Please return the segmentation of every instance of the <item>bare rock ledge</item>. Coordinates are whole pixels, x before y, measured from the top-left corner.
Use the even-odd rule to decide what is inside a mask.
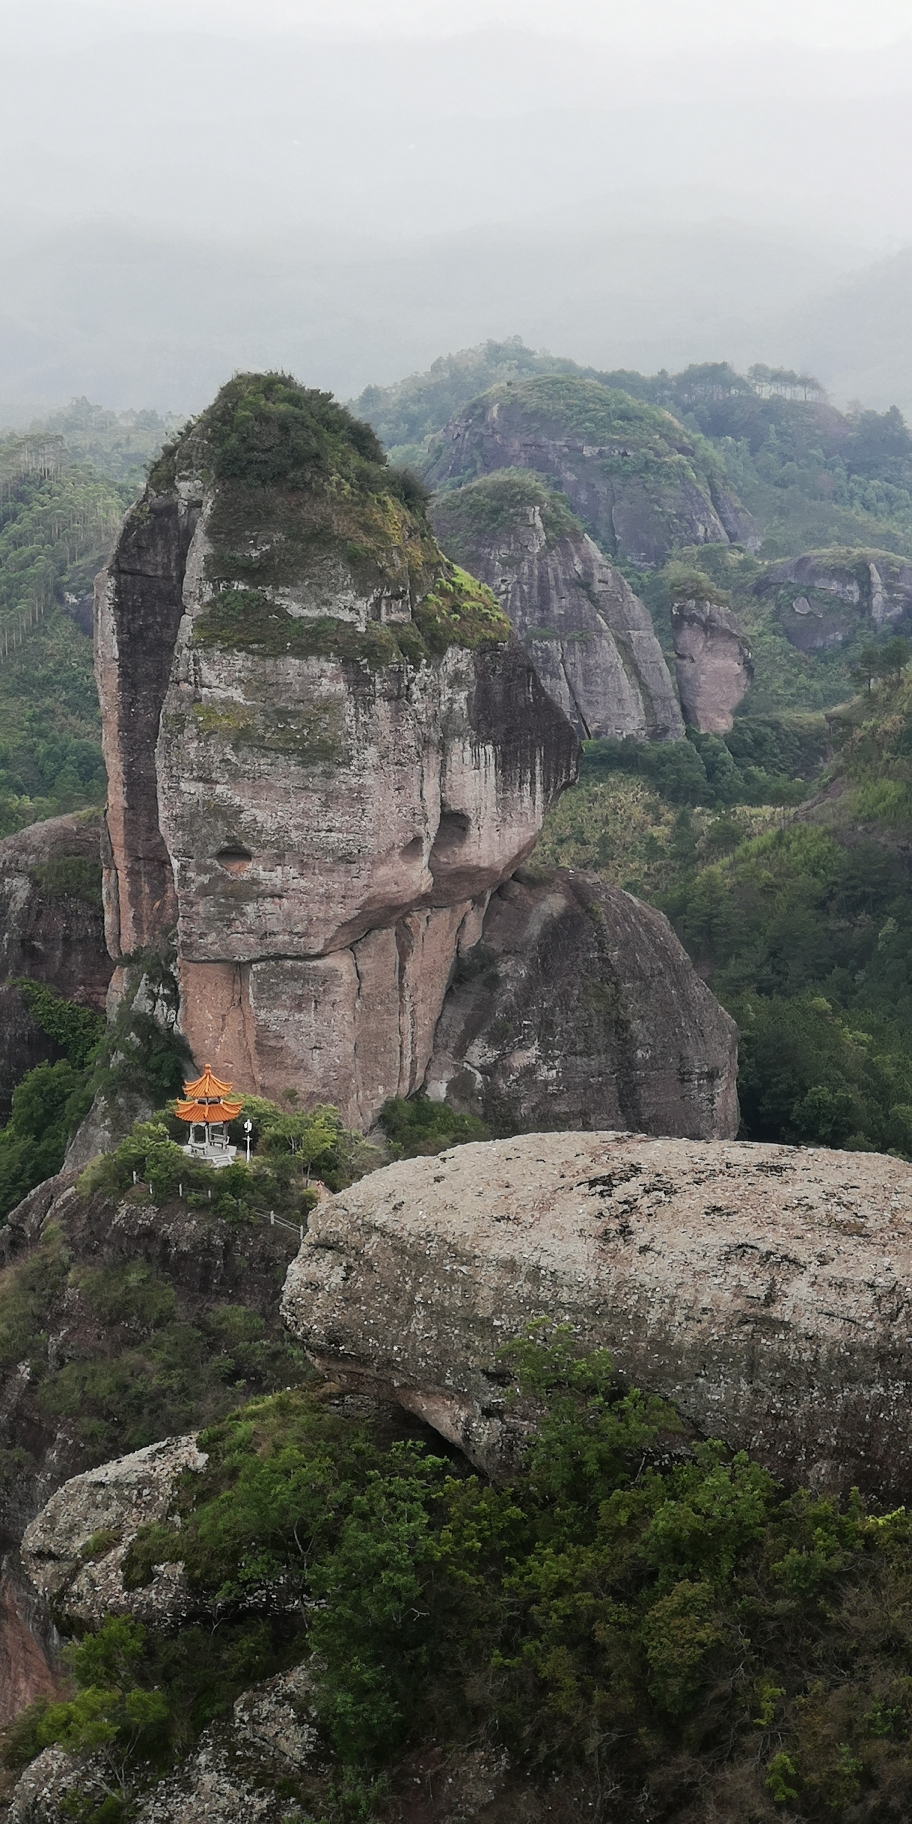
[[[490,1472],[512,1446],[503,1397],[502,1345],[542,1314],[575,1327],[582,1346],[606,1346],[631,1382],[670,1399],[699,1431],[746,1450],[789,1482],[830,1490],[855,1485],[893,1500],[912,1497],[912,1166],[880,1155],[601,1133],[533,1134],[392,1165],[321,1206],[286,1280],[282,1313],[321,1370],[365,1389],[390,1391]]]

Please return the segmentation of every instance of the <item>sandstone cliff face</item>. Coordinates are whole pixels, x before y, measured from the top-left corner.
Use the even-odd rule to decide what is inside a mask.
[[[447,981],[458,951],[477,939],[486,898],[530,852],[549,804],[576,772],[576,742],[489,593],[442,557],[416,501],[397,490],[371,433],[325,399],[285,381],[247,378],[232,383],[159,469],[127,525],[98,596],[98,666],[111,772],[109,939],[115,954],[158,937],[176,921],[183,1030],[198,1060],[210,1056],[242,1089],[276,1096],[293,1084],[303,1099],[333,1100],[350,1123],[367,1126],[387,1096],[407,1093],[422,1081]],[[142,678],[141,713],[128,725],[124,708]],[[155,621],[146,665],[144,629]],[[137,608],[136,567],[144,578]]]
[[[433,484],[468,480],[501,469],[530,469],[557,482],[587,530],[605,551],[645,568],[661,563],[676,546],[755,541],[753,522],[715,471],[703,465],[682,426],[667,413],[589,381],[566,376],[546,376],[493,388],[456,415],[443,432],[427,479]]]
[[[724,606],[704,599],[686,599],[673,602],[672,621],[678,690],[686,722],[701,732],[723,734],[732,728],[734,711],[753,680],[753,664],[749,643],[739,632],[731,611]]]
[[[730,1138],[738,1130],[736,1027],[698,976],[664,916],[601,880],[572,871],[547,871],[522,870],[491,897],[479,946],[464,958],[445,1000],[425,1085],[431,1097],[480,1115],[497,1131],[624,1127],[650,1133],[705,1139]]]
[[[520,471],[506,471],[439,496],[431,510],[432,523],[444,549],[492,588],[530,656],[542,683],[582,738],[633,736],[638,739],[673,740],[684,736],[680,708],[647,610],[557,495],[534,476]]]
[[[572,741],[520,651],[510,645],[482,662],[456,648],[408,682],[397,669],[348,678],[339,663],[198,655],[190,690],[179,669],[166,705],[158,756],[163,829],[175,862],[183,1030],[196,1056],[214,1055],[234,1081],[274,1096],[294,1082],[307,1094],[336,1101],[350,1122],[366,1125],[389,1095],[407,1094],[421,1081],[454,956],[475,939],[486,895],[530,852],[546,808],[573,766]],[[331,763],[321,756],[246,747],[225,728],[240,714],[296,720],[302,697],[334,714],[339,743]]]
[[[0,1582],[0,1727],[4,1727],[26,1707],[40,1699],[54,1698],[60,1694],[63,1682],[57,1666],[56,1632],[49,1623],[40,1601],[30,1585],[7,1569]]]
[[[910,1327],[912,1319],[912,1167],[881,1156],[731,1143],[714,1145],[602,1133],[525,1136],[390,1166],[320,1207],[285,1283],[285,1318],[321,1369],[356,1386],[388,1389],[482,1465],[495,1469],[511,1445],[503,1398],[502,1345],[538,1317],[572,1324],[581,1346],[606,1346],[632,1384],[671,1399],[702,1433],[744,1449],[785,1479],[823,1489],[858,1487],[904,1501],[912,1494]]]
[[[772,566],[755,586],[759,595],[775,595],[780,623],[791,643],[801,651],[811,653],[838,647],[867,627],[872,634],[889,625],[908,628],[912,620],[912,563],[889,552],[835,549],[813,552]]]
[[[40,1062],[63,1055],[37,1026],[19,990],[11,985],[10,977],[24,976],[45,982],[66,998],[103,1011],[112,965],[104,942],[98,819],[64,815],[32,826],[0,841],[0,1111],[7,1111],[12,1090],[26,1072]]]

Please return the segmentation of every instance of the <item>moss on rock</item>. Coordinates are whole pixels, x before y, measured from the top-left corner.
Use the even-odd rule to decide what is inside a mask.
[[[182,477],[197,476],[210,489],[204,579],[210,597],[194,623],[193,643],[275,656],[328,657],[380,667],[405,661],[414,665],[454,644],[475,645],[508,640],[511,627],[490,592],[444,558],[428,522],[424,492],[413,478],[390,468],[374,433],[330,397],[281,374],[237,375],[162,457],[149,476],[151,492],[177,487]],[[357,610],[355,621],[332,612],[341,595]],[[303,590],[307,599],[304,613],[288,596]]]
[[[475,551],[499,534],[511,536],[522,516],[537,510],[549,550],[564,536],[583,536],[583,527],[564,496],[533,471],[513,468],[499,471],[442,494],[435,502],[432,511],[435,531],[446,551],[460,563],[469,564],[475,561]]]

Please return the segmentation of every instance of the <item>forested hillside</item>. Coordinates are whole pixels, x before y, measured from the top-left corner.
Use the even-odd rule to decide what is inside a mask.
[[[105,782],[100,743],[100,720],[92,667],[92,589],[94,576],[106,556],[125,508],[133,498],[139,461],[156,447],[164,426],[153,414],[128,415],[154,419],[140,438],[111,413],[97,413],[79,401],[49,427],[0,441],[0,836],[39,818],[103,802]]]
[[[697,966],[741,1028],[739,1090],[745,1134],[754,1139],[898,1152],[912,1158],[912,912],[908,888],[912,828],[912,689],[898,650],[895,665],[835,716],[743,718],[726,738],[702,736],[663,750],[636,750],[633,743],[592,743],[580,783],[553,812],[538,852],[540,859],[594,870],[666,910]]]
[[[753,651],[754,678],[727,736],[700,735],[662,748],[612,741],[589,744],[580,784],[554,810],[538,852],[540,861],[591,869],[667,910],[697,966],[741,1026],[740,1093],[746,1134],[754,1138],[890,1150],[912,1157],[912,921],[908,912],[912,817],[906,747],[912,752],[912,693],[905,675],[912,624],[912,438],[899,410],[837,412],[813,376],[759,365],[742,376],[725,363],[705,364],[675,375],[588,371],[512,345],[490,343],[357,403],[399,455],[427,471],[447,465],[444,489],[461,491],[473,476],[452,455],[452,421],[462,427],[484,406],[471,390],[484,381],[487,400],[519,401],[543,372],[560,375],[567,408],[547,432],[573,447],[611,435],[577,421],[594,383],[673,416],[691,442],[693,479],[720,471],[757,526],[755,541],[679,546],[650,568],[613,557],[649,608],[667,656],[672,657],[672,603],[707,589],[730,606]]]

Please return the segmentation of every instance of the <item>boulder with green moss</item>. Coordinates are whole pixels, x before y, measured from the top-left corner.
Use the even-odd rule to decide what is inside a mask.
[[[833,547],[806,553],[770,566],[754,585],[757,594],[775,602],[778,620],[790,642],[804,653],[817,653],[841,646],[866,632],[870,638],[889,625],[907,631],[912,623],[912,561],[891,552]]]

